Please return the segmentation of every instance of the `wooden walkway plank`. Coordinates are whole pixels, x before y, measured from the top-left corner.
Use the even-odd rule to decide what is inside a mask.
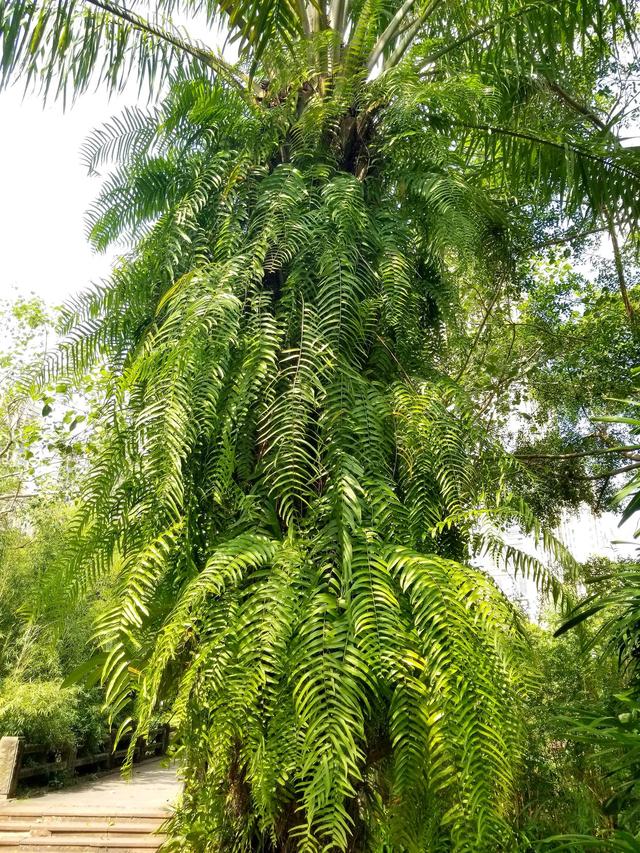
[[[99,851],[119,853],[145,853],[158,849],[165,836],[159,832],[181,790],[175,767],[163,767],[160,761],[152,761],[135,766],[132,778],[126,779],[118,772],[65,789],[27,798],[0,802],[0,853],[24,850],[30,853],[95,853]]]

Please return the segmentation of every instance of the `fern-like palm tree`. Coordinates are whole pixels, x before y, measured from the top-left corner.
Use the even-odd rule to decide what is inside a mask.
[[[107,283],[83,295],[67,310],[67,340],[52,371],[79,371],[107,359],[113,376],[103,445],[87,480],[68,557],[70,574],[80,585],[109,572],[120,588],[119,604],[100,621],[103,675],[112,709],[143,734],[158,711],[172,714],[186,776],[185,802],[173,829],[179,844],[209,850],[513,850],[509,814],[520,741],[517,695],[525,680],[517,613],[484,572],[467,564],[473,540],[525,571],[542,572],[537,562],[500,542],[499,521],[517,519],[560,558],[568,559],[507,488],[512,462],[490,437],[442,361],[449,325],[466,321],[467,293],[478,289],[492,301],[517,286],[517,252],[537,216],[634,228],[640,209],[640,167],[635,151],[621,149],[593,93],[595,81],[624,39],[633,38],[633,8],[620,0],[263,0],[164,0],[152,21],[108,0],[0,0],[0,34],[5,82],[22,77],[50,94],[69,96],[96,82],[116,90],[134,75],[164,96],[148,110],[129,110],[94,133],[84,151],[90,170],[118,161],[91,213],[91,240],[100,248],[123,236],[135,246]],[[192,13],[224,26],[241,47],[235,66],[170,24],[169,15]]]

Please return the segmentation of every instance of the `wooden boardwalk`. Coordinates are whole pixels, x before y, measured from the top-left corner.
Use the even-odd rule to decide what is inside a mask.
[[[132,779],[126,779],[118,772],[105,775],[91,782],[84,782],[63,790],[48,792],[40,796],[11,800],[0,804],[0,851],[56,851],[60,853],[96,853],[100,851],[116,851],[120,853],[156,850],[162,841],[162,836],[157,834],[158,829],[169,814],[181,788],[175,768],[163,767],[161,761],[155,760],[135,767]]]

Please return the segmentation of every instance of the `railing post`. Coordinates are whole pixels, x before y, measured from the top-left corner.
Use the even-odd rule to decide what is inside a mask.
[[[107,752],[108,752],[107,765],[107,769],[112,769],[115,765],[115,758],[114,754],[115,744],[115,734],[113,730],[114,729],[110,729],[108,737]]]
[[[136,742],[134,753],[134,762],[138,762],[143,761],[146,756],[146,752],[147,742],[145,737],[139,737]]]
[[[77,755],[77,749],[76,745],[71,745],[68,749],[66,757],[66,773],[70,779],[74,777]]]
[[[23,749],[23,742],[21,738],[4,736],[0,740],[0,801],[15,797]]]
[[[161,754],[162,755],[166,755],[169,746],[170,730],[170,726],[166,723],[162,728]]]

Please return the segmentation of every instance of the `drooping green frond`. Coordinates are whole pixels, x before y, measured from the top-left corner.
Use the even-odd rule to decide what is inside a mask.
[[[232,85],[254,92],[252,81],[225,63],[214,48],[216,28],[223,24],[232,40],[240,39],[242,56],[248,61],[252,74],[265,62],[270,79],[275,70],[274,50],[294,56],[302,44],[310,67],[315,65],[321,74],[342,77],[341,85],[347,83],[346,77],[370,73],[380,66],[391,69],[408,58],[425,69],[494,70],[503,64],[517,64],[521,70],[564,75],[574,62],[576,49],[593,59],[605,58],[621,39],[633,37],[634,4],[629,0],[554,2],[547,0],[477,0],[471,5],[458,0],[446,4],[437,0],[366,0],[311,0],[220,0],[163,0],[147,20],[134,9],[109,0],[4,0],[0,7],[0,41],[3,56],[2,79],[5,83],[19,75],[34,80],[48,92],[62,94],[83,91],[92,80],[119,89],[133,72],[142,83],[161,84],[181,70],[208,69]],[[212,44],[200,45],[170,23],[173,17],[200,17],[212,27]]]
[[[225,16],[231,31],[235,30],[242,41],[242,46],[246,48],[252,57],[254,69],[266,49],[272,42],[278,41],[291,49],[295,40],[310,33],[314,16],[321,14],[322,3],[307,3],[302,0],[242,0],[222,0],[218,5]]]
[[[0,47],[2,54],[0,85],[8,85],[13,79],[22,77],[43,91],[44,96],[61,96],[65,99],[86,90],[91,83],[99,83],[112,90],[121,90],[134,74],[141,86],[159,87],[168,79],[180,73],[188,74],[206,71],[217,74],[232,85],[241,86],[241,77],[216,52],[194,42],[168,19],[162,17],[146,19],[135,12],[109,0],[89,0],[85,3],[75,0],[59,3],[46,0],[40,3],[29,0],[5,0],[0,6]]]
[[[88,481],[66,561],[79,584],[110,573],[121,587],[120,603],[97,627],[106,655],[102,673],[114,707],[145,733],[159,707],[169,710],[182,740],[188,778],[185,816],[198,809],[209,817],[204,832],[223,851],[254,843],[347,850],[360,832],[398,849],[419,850],[446,840],[457,849],[495,850],[510,844],[509,809],[520,738],[516,696],[527,678],[516,613],[484,572],[467,564],[476,537],[520,571],[539,572],[499,538],[504,520],[517,521],[553,548],[521,502],[508,505],[496,466],[507,476],[510,460],[476,420],[473,404],[438,368],[438,342],[455,307],[456,275],[508,276],[500,204],[459,175],[457,154],[434,133],[414,153],[388,132],[388,171],[363,181],[343,168],[345,152],[322,128],[316,135],[317,156],[309,158],[310,135],[291,135],[288,158],[274,162],[285,103],[264,113],[246,109],[232,89],[199,81],[179,83],[155,116],[134,115],[101,130],[86,150],[95,168],[119,152],[123,160],[97,202],[92,235],[139,237],[137,251],[117,268],[111,282],[71,303],[56,371],[80,370],[106,357],[113,375],[112,426]],[[476,511],[481,507],[495,526],[483,535]],[[370,176],[376,175],[378,154],[372,140]],[[410,166],[416,179],[405,185],[399,176]],[[235,114],[235,123],[218,124],[215,117]],[[384,120],[398,122],[404,106]],[[177,121],[176,102],[187,106]]]
[[[482,74],[459,76],[454,81],[425,79],[403,67],[386,74],[372,84],[376,96],[389,102],[382,119],[388,124],[385,155],[406,171],[414,166],[419,148],[432,167],[433,174],[425,188],[431,199],[446,204],[454,193],[474,210],[491,202],[484,192],[478,192],[478,182],[486,182],[492,189],[492,199],[508,200],[513,213],[537,200],[557,204],[562,215],[569,218],[577,215],[600,219],[607,208],[614,212],[616,222],[634,229],[638,221],[637,196],[640,178],[640,161],[635,150],[622,148],[614,136],[592,125],[583,115],[558,103],[551,92],[538,84],[532,85],[526,98],[514,101],[514,92],[502,88],[502,81]],[[443,162],[452,162],[452,155],[440,148],[443,138],[452,143],[458,164],[454,182],[443,174]],[[493,227],[506,227],[508,210],[502,207],[502,217]],[[415,175],[412,184],[417,190],[420,186]]]

